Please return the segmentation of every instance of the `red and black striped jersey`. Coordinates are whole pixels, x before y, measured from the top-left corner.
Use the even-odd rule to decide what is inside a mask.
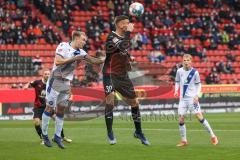
[[[34,107],[37,108],[41,108],[41,107],[45,108],[46,104],[45,98],[46,94],[46,84],[42,82],[44,81],[40,80],[34,80],[36,81],[32,81],[30,84],[35,90],[35,94],[36,94],[34,103]]]

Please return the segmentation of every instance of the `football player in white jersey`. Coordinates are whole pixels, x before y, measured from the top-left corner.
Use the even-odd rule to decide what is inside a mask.
[[[179,120],[179,127],[181,138],[181,142],[177,145],[178,147],[185,146],[188,144],[186,136],[186,127],[184,121],[184,116],[187,114],[188,110],[193,111],[200,123],[204,124],[203,125],[207,130],[211,136],[211,142],[213,145],[217,145],[218,141],[217,137],[214,133],[208,122],[203,116],[200,106],[199,102],[199,98],[198,96],[201,90],[201,83],[199,74],[197,70],[191,66],[192,60],[192,56],[189,54],[184,54],[183,57],[183,67],[179,68],[177,71],[175,81],[175,91],[174,96],[178,98],[178,91],[180,87],[180,94],[179,96],[180,98],[178,110]]]
[[[61,131],[63,127],[64,108],[69,106],[70,90],[70,82],[73,78],[74,70],[77,66],[77,63],[81,61],[81,60],[85,60],[91,63],[96,64],[100,64],[104,62],[104,59],[100,59],[89,56],[86,52],[82,49],[86,43],[87,37],[84,32],[74,31],[72,33],[72,41],[68,43],[67,42],[63,42],[58,45],[56,52],[53,69],[52,70],[46,86],[46,107],[44,112],[42,116],[42,136],[44,143],[47,147],[53,147],[48,137],[48,129],[49,121],[51,118],[51,112],[56,108],[55,128],[55,132],[54,136],[53,141],[56,142],[59,147],[63,149],[65,148],[61,140]]]

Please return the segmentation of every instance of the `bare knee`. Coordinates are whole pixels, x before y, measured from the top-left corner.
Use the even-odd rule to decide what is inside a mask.
[[[46,105],[45,111],[50,113],[53,112],[53,108],[48,105]]]
[[[204,119],[203,114],[201,113],[197,113],[196,116],[196,118],[200,121]]]
[[[133,99],[128,99],[129,103],[130,106],[133,107],[139,107],[139,102],[137,98]]]
[[[56,109],[56,115],[64,115],[65,107],[65,106],[58,105]]]
[[[39,126],[40,124],[40,119],[38,118],[34,118],[34,122],[33,120],[35,126]]]
[[[106,104],[114,106],[114,102],[115,98],[114,93],[110,93],[110,94],[106,96]]]
[[[179,116],[179,122],[180,124],[184,124],[185,123],[185,119],[184,116]]]

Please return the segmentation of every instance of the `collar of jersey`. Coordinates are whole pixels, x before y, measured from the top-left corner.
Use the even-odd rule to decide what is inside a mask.
[[[183,70],[186,71],[190,71],[194,68],[192,66],[189,70],[185,70],[183,66]]]
[[[119,35],[114,31],[111,32],[113,33],[119,37],[121,38],[125,38],[124,37]]]

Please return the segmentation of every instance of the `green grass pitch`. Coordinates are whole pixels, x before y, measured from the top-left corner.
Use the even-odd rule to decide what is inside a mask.
[[[223,113],[221,114],[206,114],[205,117],[207,119],[217,135],[219,139],[219,145],[215,146],[211,145],[209,135],[200,123],[195,119],[187,121],[187,135],[189,143],[189,146],[182,148],[177,148],[175,145],[179,142],[180,138],[178,128],[178,124],[176,120],[145,120],[143,123],[144,133],[151,143],[151,146],[143,146],[138,139],[133,138],[133,123],[130,121],[125,119],[115,118],[114,125],[114,132],[118,143],[113,146],[109,145],[106,136],[105,123],[103,119],[101,118],[85,121],[65,121],[64,127],[66,135],[74,140],[70,145],[65,143],[66,149],[62,151],[55,143],[52,148],[48,148],[40,144],[38,137],[35,132],[32,121],[0,121],[0,160],[96,160],[128,160],[132,159],[143,160],[174,160],[178,159],[191,160],[232,160],[240,159],[240,113]],[[50,123],[49,135],[52,136],[54,130],[53,122]]]

